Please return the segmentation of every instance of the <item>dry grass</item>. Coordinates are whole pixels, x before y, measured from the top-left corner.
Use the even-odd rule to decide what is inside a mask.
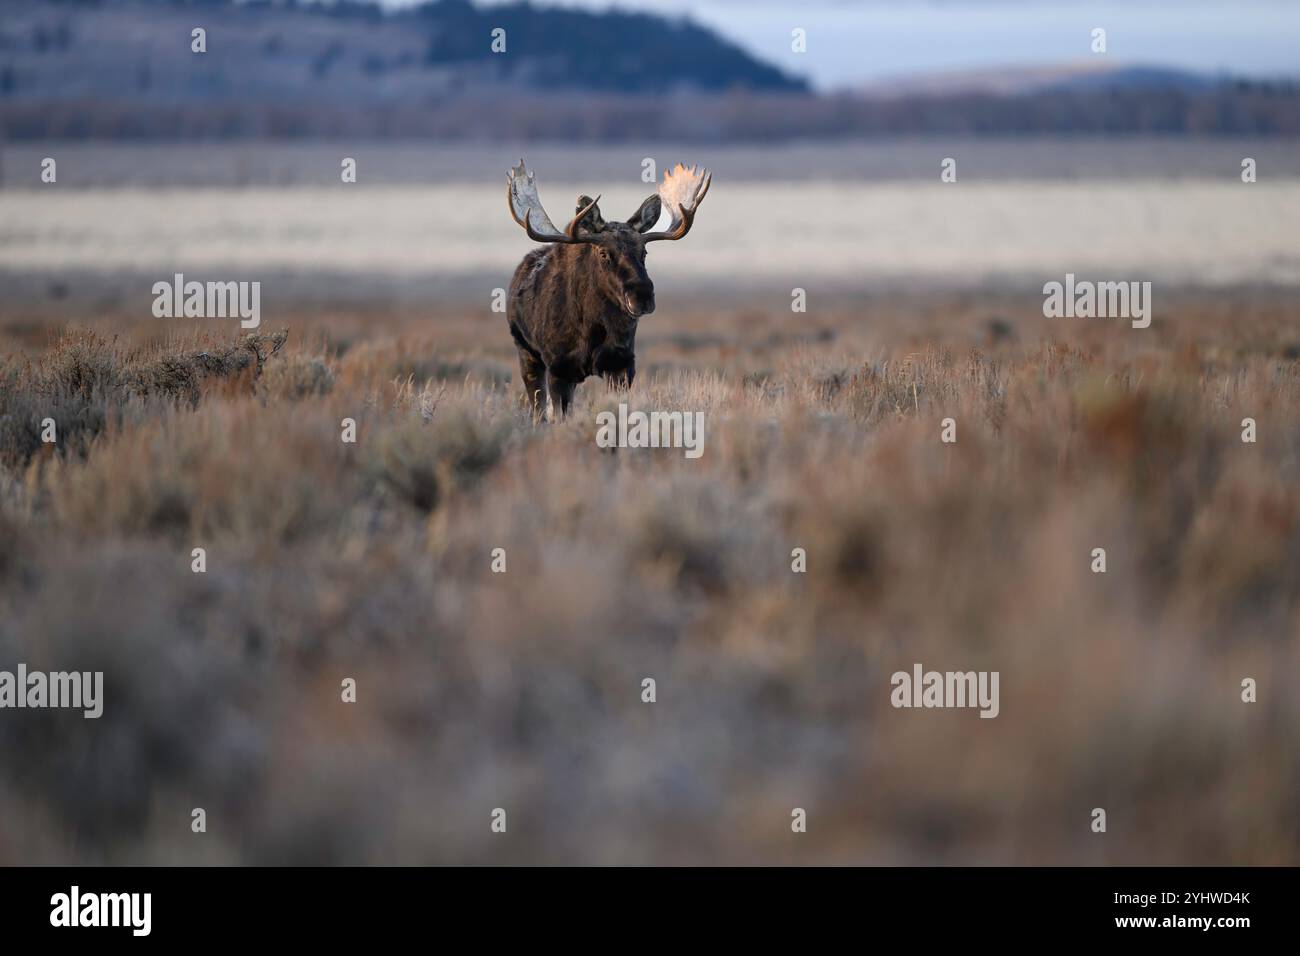
[[[851,313],[834,334],[782,341],[771,315],[651,338],[633,406],[705,412],[705,455],[596,448],[594,414],[620,400],[588,382],[569,421],[536,428],[521,408],[504,332],[493,324],[441,354],[406,330],[325,346],[304,335],[125,347],[83,331],[0,367],[0,665],[105,670],[106,712],[98,722],[53,712],[7,711],[0,721],[0,862],[455,862],[1300,863],[1300,702],[1291,691],[1300,622],[1300,372],[1276,313],[1240,313],[1230,332],[1217,305],[1164,333],[1042,327],[1016,317],[927,339],[903,324],[862,337]],[[1001,671],[1001,716],[891,708],[889,675],[918,661],[936,669]],[[509,810],[509,835],[488,832],[492,807]],[[209,833],[190,834],[190,808],[207,809]],[[790,834],[793,806],[809,810],[809,833]],[[1244,676],[1259,680],[1260,703],[1239,702]],[[342,677],[358,679],[359,703],[339,702]],[[57,420],[59,447],[40,443],[40,421]],[[1091,834],[1089,812],[1106,807],[1110,832]],[[1089,573],[1092,548],[1107,548],[1108,573]],[[791,548],[807,549],[808,573],[790,573]],[[1258,420],[1259,443],[1239,441],[1245,416]],[[943,417],[957,420],[957,444],[938,441]],[[190,550],[207,548],[208,572],[192,574]],[[645,676],[658,681],[658,703],[639,700]],[[507,549],[507,573],[489,572],[495,547]],[[357,443],[340,441],[341,419],[357,421]]]

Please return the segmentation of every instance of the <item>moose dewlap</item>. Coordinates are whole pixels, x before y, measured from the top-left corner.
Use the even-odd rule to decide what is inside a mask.
[[[690,231],[696,212],[712,181],[707,170],[680,164],[667,172],[656,193],[645,200],[626,222],[605,221],[598,206],[599,197],[578,196],[575,214],[563,230],[556,228],[541,203],[534,176],[521,161],[507,176],[507,197],[511,215],[532,239],[547,244],[527,254],[515,271],[508,291],[507,314],[510,331],[518,351],[525,394],[534,415],[540,418],[548,398],[554,414],[567,415],[576,385],[591,376],[601,376],[610,388],[629,388],[635,377],[634,345],[638,319],[655,310],[654,287],[645,267],[646,245],[652,241],[681,239]],[[666,230],[654,230],[665,210],[670,215]]]

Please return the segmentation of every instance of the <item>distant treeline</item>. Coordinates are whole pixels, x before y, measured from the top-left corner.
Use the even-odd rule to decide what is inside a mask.
[[[1300,91],[1293,87],[1260,87],[1235,85],[1202,92],[1118,91],[1041,93],[1012,97],[987,95],[923,96],[889,99],[742,92],[656,96],[568,93],[561,94],[453,95],[418,104],[341,104],[311,100],[145,104],[128,100],[79,98],[43,103],[0,101],[0,134],[10,139],[228,139],[358,137],[382,139],[425,138],[454,141],[635,141],[659,139],[687,142],[766,142],[910,135],[1116,134],[1246,136],[1300,136]]]
[[[662,94],[679,90],[717,92],[738,88],[776,92],[808,92],[808,83],[758,59],[693,20],[617,10],[591,11],[535,6],[525,2],[479,8],[464,0],[447,0],[387,12],[376,6],[194,0],[188,3],[141,0],[3,0],[7,15],[0,20],[0,99],[41,99],[89,89],[129,97],[140,106],[163,99],[280,99],[308,91],[328,102],[421,101],[430,95],[488,88]],[[192,50],[191,30],[203,29],[202,50]]]
[[[915,93],[895,98],[813,94],[806,85],[691,21],[614,10],[594,12],[517,3],[479,8],[464,0],[385,10],[371,4],[202,0],[0,0],[0,135],[12,139],[233,139],[345,137],[475,140],[628,141],[650,139],[754,142],[932,134],[1081,134],[1300,135],[1300,89],[1294,84],[1180,78],[1167,71],[1125,80],[1133,85],[1051,88],[1016,95]],[[195,24],[203,24],[202,52],[193,49]]]

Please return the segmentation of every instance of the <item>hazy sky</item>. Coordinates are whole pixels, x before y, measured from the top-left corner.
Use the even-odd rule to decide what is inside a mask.
[[[1005,65],[1036,65],[1096,57],[1089,49],[1091,29],[1104,26],[1108,35],[1108,55],[1114,62],[1151,64],[1255,75],[1300,75],[1300,0],[793,0],[549,0],[549,5],[642,10],[689,15],[769,61],[812,79],[821,88],[846,86],[894,76]],[[796,26],[808,31],[808,53],[800,55],[790,52],[790,32]],[[408,5],[414,0],[383,0],[390,6]]]

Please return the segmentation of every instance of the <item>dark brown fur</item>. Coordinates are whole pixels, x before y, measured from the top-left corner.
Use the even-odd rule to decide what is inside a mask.
[[[529,252],[515,271],[509,288],[507,312],[510,329],[517,347],[525,392],[535,415],[541,416],[548,394],[557,415],[567,414],[576,385],[589,376],[601,375],[611,387],[629,388],[635,378],[635,338],[639,317],[654,311],[654,286],[645,268],[646,244],[641,237],[659,218],[661,204],[658,195],[649,197],[626,223],[605,222],[596,206],[581,220],[581,232],[589,241],[573,244],[549,244]],[[585,195],[578,200],[577,212],[592,202]]]

